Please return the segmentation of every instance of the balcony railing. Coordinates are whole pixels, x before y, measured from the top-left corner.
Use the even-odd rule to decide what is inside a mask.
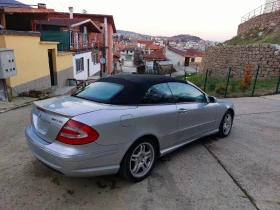
[[[278,1],[280,0],[269,3],[263,5],[253,10],[247,14],[242,17],[241,20],[241,24],[257,16],[267,13],[269,13],[277,11],[280,9],[280,1]]]
[[[87,50],[91,50],[95,48],[96,46],[95,42],[91,42],[85,41],[87,42],[70,43],[70,51],[74,51],[74,52]]]

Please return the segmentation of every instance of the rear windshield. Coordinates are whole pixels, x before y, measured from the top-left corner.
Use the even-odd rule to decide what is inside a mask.
[[[123,89],[123,86],[118,84],[106,82],[96,82],[92,84],[91,84],[75,94],[74,95],[74,96],[85,99],[103,103],[107,103],[108,102]]]

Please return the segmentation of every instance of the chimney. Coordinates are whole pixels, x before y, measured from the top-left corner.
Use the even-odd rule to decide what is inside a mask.
[[[148,53],[150,56],[151,52],[150,47],[148,50]]]
[[[46,9],[46,4],[42,3],[38,3],[38,9]]]
[[[73,7],[69,7],[70,20],[71,19],[73,19],[73,14],[74,8]]]

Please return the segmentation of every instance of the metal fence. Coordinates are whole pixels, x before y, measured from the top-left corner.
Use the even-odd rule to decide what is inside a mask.
[[[280,9],[280,1],[278,0],[273,2],[272,2],[264,4],[265,5],[260,6],[257,8],[248,13],[241,18],[241,24],[257,16],[267,13],[269,13],[277,11]]]
[[[259,65],[257,69],[252,69],[246,81],[245,76],[241,78],[237,78],[233,77],[234,72],[235,70],[230,67],[227,71],[227,75],[216,77],[218,76],[212,76],[211,71],[207,70],[204,75],[191,75],[189,78],[188,75],[182,76],[179,78],[192,82],[203,90],[208,94],[221,98],[236,97],[250,97],[267,95],[280,94],[280,74],[276,74],[275,76],[267,78],[259,77],[261,66]]]

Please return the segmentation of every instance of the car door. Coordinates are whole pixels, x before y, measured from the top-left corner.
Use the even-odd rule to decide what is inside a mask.
[[[215,103],[209,103],[204,93],[195,87],[189,84],[177,82],[168,83],[176,103],[177,112],[178,120],[178,142],[184,141],[186,140],[190,140],[204,133],[214,130],[216,118],[216,110],[217,108]]]
[[[150,134],[157,136],[160,142],[160,149],[163,149],[167,147],[177,143],[178,139],[177,120],[177,108],[172,96],[172,94],[166,82],[165,83],[157,84],[151,87],[144,96],[142,103],[138,107],[136,113],[132,113],[136,121],[136,132],[142,132],[137,135],[140,136]]]

